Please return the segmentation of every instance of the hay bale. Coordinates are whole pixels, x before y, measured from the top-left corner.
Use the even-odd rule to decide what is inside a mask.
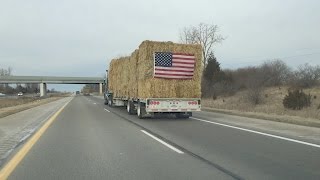
[[[138,50],[137,50],[133,52],[130,57],[128,69],[128,92],[130,98],[138,98],[138,90],[137,77],[138,77],[136,73],[137,73],[137,64],[139,52]]]
[[[113,59],[110,64],[109,70],[108,83],[109,88],[113,93],[115,97],[128,97],[129,95],[128,83],[129,81],[128,76],[129,78],[129,72],[127,68],[129,65],[129,58],[131,57],[122,57],[118,59]]]
[[[194,45],[178,44],[170,42],[164,42],[144,41],[139,47],[139,49],[133,52],[130,57],[126,57],[112,60],[110,65],[109,76],[109,89],[114,93],[114,97],[146,98],[201,98],[201,84],[202,65],[201,61],[202,55],[202,50],[200,45]],[[154,65],[154,52],[170,52],[194,54],[196,60],[193,78],[186,80],[166,79],[153,77]]]

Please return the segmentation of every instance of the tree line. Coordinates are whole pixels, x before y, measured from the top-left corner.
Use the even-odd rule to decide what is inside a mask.
[[[212,53],[208,60],[208,64],[204,70],[202,84],[202,89],[203,97],[209,97],[214,99],[218,96],[232,95],[240,90],[248,89],[248,99],[255,104],[259,104],[261,101],[261,96],[264,88],[269,87],[276,87],[287,86],[294,89],[298,89],[311,88],[320,85],[320,65],[314,66],[306,63],[301,65],[296,69],[293,69],[280,59],[266,61],[260,65],[256,66],[249,66],[231,70],[231,69],[222,70],[219,63]]]
[[[82,93],[88,93],[99,92],[99,87],[100,89],[99,84],[86,84],[81,90]]]
[[[302,90],[304,88],[311,88],[320,84],[320,66],[313,66],[307,63],[300,65],[297,69],[293,69],[280,59],[269,60],[257,66],[249,66],[236,69],[221,69],[220,64],[215,57],[213,49],[215,45],[222,42],[226,38],[219,34],[219,29],[217,25],[201,23],[199,25],[186,27],[180,32],[180,40],[182,43],[193,44],[201,44],[203,48],[203,59],[202,61],[204,70],[201,84],[202,88],[202,97],[215,99],[219,96],[226,96],[235,94],[236,92],[244,89],[248,90],[247,96],[248,100],[254,104],[258,104],[261,103],[261,98],[264,88],[269,87],[288,86],[293,89],[297,89],[295,93],[288,93],[291,94],[295,94],[301,96]]]

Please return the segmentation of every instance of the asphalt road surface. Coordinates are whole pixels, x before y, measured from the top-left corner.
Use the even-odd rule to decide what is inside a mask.
[[[305,144],[263,134],[221,125],[214,122],[210,113],[194,113],[194,119],[175,119],[168,117],[149,119],[139,119],[135,116],[127,114],[125,108],[113,108],[103,105],[103,100],[92,97],[77,96],[71,101],[10,175],[9,179],[114,179],[230,179],[320,179],[320,148],[311,144]]]

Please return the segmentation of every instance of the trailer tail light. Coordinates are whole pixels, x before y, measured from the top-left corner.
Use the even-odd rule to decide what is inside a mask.
[[[188,104],[191,105],[197,105],[199,103],[196,101],[189,101]]]
[[[161,103],[158,101],[150,101],[150,105],[159,105]]]

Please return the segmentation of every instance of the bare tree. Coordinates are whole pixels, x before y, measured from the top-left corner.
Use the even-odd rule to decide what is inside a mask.
[[[10,68],[9,66],[8,69],[0,68],[0,76],[11,76],[12,70],[11,66]]]
[[[8,69],[0,68],[0,77],[3,76],[11,76],[12,72],[12,68],[10,67],[6,68]],[[12,91],[12,88],[7,84],[2,84],[1,82],[0,87],[0,91],[3,92],[7,93]]]
[[[267,61],[262,64],[259,68],[262,74],[264,74],[265,82],[265,86],[278,86],[283,85],[287,82],[289,78],[291,73],[291,69],[288,67],[286,63],[279,59],[274,59],[276,60]]]
[[[218,26],[213,24],[209,24],[201,23],[197,26],[195,26],[185,27],[180,33],[180,40],[182,43],[191,44],[201,44],[203,48],[202,50],[203,60],[202,58],[203,63],[203,67],[206,67],[208,60],[208,56],[209,52],[213,51],[213,46],[214,44],[222,42],[225,38],[221,35],[217,33],[218,31]]]
[[[255,72],[253,72],[247,79],[246,84],[247,90],[248,88],[247,95],[247,99],[254,105],[261,104],[262,102],[262,94],[263,94],[266,81],[267,80],[264,73],[260,68],[256,68]]]
[[[309,88],[318,85],[320,80],[320,65],[314,66],[311,65],[307,63],[303,65],[299,65],[298,70],[296,70],[293,74],[293,75],[291,79],[291,83],[294,87],[295,86],[306,88]]]
[[[39,91],[39,85],[37,84],[31,83],[27,83],[26,85],[25,83],[26,91],[29,93],[38,93]]]
[[[82,88],[82,92],[89,93],[95,92],[99,92],[99,84],[87,84]]]

